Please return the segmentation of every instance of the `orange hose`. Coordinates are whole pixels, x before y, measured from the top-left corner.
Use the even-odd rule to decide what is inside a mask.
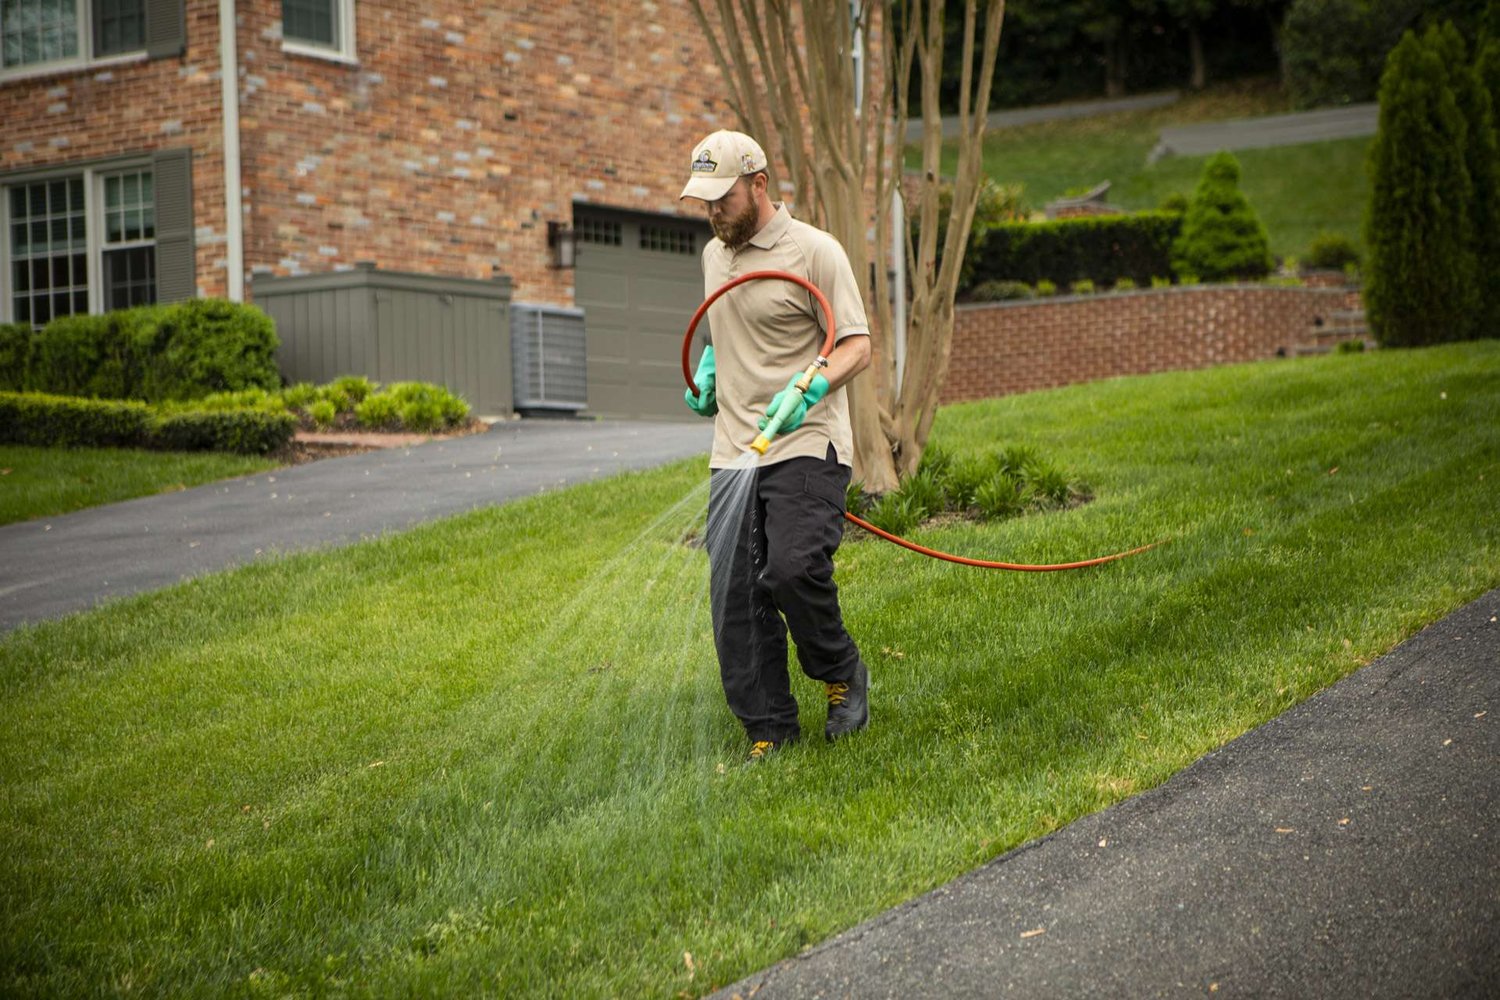
[[[685,379],[694,396],[700,395],[689,363],[692,339],[698,325],[714,301],[733,288],[752,280],[769,279],[787,280],[802,286],[814,296],[824,315],[826,334],[820,357],[827,358],[834,348],[835,334],[832,311],[824,294],[809,280],[785,271],[765,270],[747,273],[731,280],[712,293],[696,310],[687,328],[682,351],[682,366]],[[942,552],[919,545],[885,531],[845,511],[847,520],[879,537],[915,552],[934,558],[973,567],[1029,572],[1047,572],[1086,568],[1125,558],[1154,548],[1165,542],[1152,543],[1131,550],[1092,559],[1068,563],[1035,565],[973,559]]]

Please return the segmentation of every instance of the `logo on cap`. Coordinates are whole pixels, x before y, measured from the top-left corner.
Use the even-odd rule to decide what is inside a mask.
[[[717,170],[718,165],[712,158],[710,150],[704,149],[698,155],[691,165],[691,169],[694,173],[701,172],[706,172],[711,173]]]
[[[758,168],[755,155],[750,153],[744,153],[742,156],[742,174],[748,174],[756,172]]]

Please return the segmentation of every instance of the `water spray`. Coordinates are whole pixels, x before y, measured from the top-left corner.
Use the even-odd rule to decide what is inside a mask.
[[[690,366],[690,353],[694,332],[711,305],[731,289],[750,281],[770,279],[790,281],[803,287],[815,298],[824,318],[825,340],[818,355],[784,396],[782,404],[768,419],[765,427],[751,444],[750,449],[764,456],[784,423],[796,410],[815,375],[826,366],[836,340],[832,309],[825,295],[809,280],[789,272],[774,270],[763,270],[744,274],[727,282],[707,297],[694,313],[687,328],[682,349],[682,366],[687,385],[695,397],[700,394]],[[1058,564],[1027,564],[975,559],[955,555],[924,547],[885,531],[846,511],[845,519],[876,536],[922,555],[967,566],[1027,572],[1046,572],[1086,568],[1118,560],[1147,551],[1163,543],[1157,542],[1102,557]]]

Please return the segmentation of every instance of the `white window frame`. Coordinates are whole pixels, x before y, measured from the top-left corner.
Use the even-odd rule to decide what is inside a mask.
[[[322,59],[349,65],[359,65],[355,21],[355,0],[331,0],[336,18],[338,39],[335,46],[325,46],[312,42],[286,38],[283,32],[281,48],[285,53]],[[277,24],[284,31],[284,19]]]
[[[15,186],[35,184],[82,176],[84,192],[86,275],[88,287],[88,313],[97,314],[105,312],[102,255],[106,248],[103,240],[105,227],[103,185],[105,176],[124,172],[153,171],[153,207],[155,203],[154,166],[149,156],[86,166],[8,177],[0,181],[0,322],[15,322],[11,273],[14,258],[11,246],[10,189]],[[133,241],[127,246],[156,245],[158,240],[154,237],[147,241]],[[116,244],[108,249],[125,249],[128,244]]]
[[[95,58],[92,54],[94,45],[93,0],[72,0],[77,13],[78,51],[80,55],[42,62],[30,63],[15,67],[0,67],[0,81],[7,82],[83,69],[92,69],[143,61],[149,58],[144,40],[140,49]]]

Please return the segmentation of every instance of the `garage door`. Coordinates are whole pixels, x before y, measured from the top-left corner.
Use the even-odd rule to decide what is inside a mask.
[[[577,240],[575,303],[584,311],[587,345],[588,413],[603,417],[646,419],[694,419],[682,401],[681,344],[688,322],[704,296],[699,256],[711,234],[707,224],[671,216],[644,215],[575,204],[573,213]]]

